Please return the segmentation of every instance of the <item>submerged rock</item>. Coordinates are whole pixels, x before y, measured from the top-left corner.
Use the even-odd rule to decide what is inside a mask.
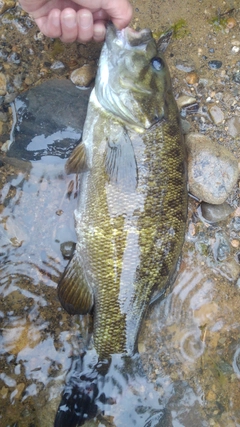
[[[201,214],[204,219],[208,222],[211,223],[215,223],[227,219],[233,211],[234,210],[228,203],[224,202],[224,203],[219,205],[206,203],[207,202],[202,202],[200,206]]]
[[[238,178],[238,161],[227,149],[212,141],[204,135],[193,133],[186,136],[186,142],[188,154],[188,172],[189,188],[190,192],[201,200],[213,204],[220,204],[225,201],[236,183]]]
[[[76,88],[69,80],[63,79],[52,79],[36,87],[32,88],[18,96],[15,100],[15,105],[17,121],[13,131],[14,142],[11,145],[7,153],[8,157],[24,160],[37,161],[44,157],[51,157],[55,156],[63,159],[68,158],[74,147],[79,143],[86,114],[90,90],[81,90]]]

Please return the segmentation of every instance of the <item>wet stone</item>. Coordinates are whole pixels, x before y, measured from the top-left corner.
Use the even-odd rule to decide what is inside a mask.
[[[197,73],[195,72],[189,72],[186,77],[186,81],[189,85],[193,85],[198,83],[199,81],[199,77]]]
[[[210,223],[214,223],[227,219],[232,212],[233,212],[233,208],[228,204],[226,202],[220,205],[205,203],[207,202],[202,202],[200,206],[201,213],[202,217]]]
[[[53,70],[60,70],[65,68],[65,65],[60,61],[55,61],[51,66],[50,68]]]
[[[190,192],[201,200],[213,204],[222,204],[227,198],[237,181],[239,172],[237,159],[225,148],[201,134],[192,133],[186,136],[186,142],[188,154],[188,172],[189,188]]]
[[[60,248],[62,254],[64,259],[70,259],[72,256],[76,246],[76,243],[71,241],[67,241],[69,242],[65,242],[61,243]]]
[[[7,11],[8,10],[14,7],[15,7],[16,3],[16,1],[14,0],[0,0],[0,15]]]
[[[224,114],[222,110],[216,105],[212,105],[209,109],[209,113],[213,121],[216,125],[221,124],[224,120]]]
[[[221,262],[225,260],[228,256],[230,252],[230,245],[226,237],[226,236],[223,235],[222,232],[217,232],[215,236],[216,239],[214,244],[213,247],[213,252],[215,260]]]
[[[240,117],[238,116],[233,116],[227,121],[228,133],[233,137],[235,137],[240,136]]]
[[[234,81],[239,84],[240,84],[240,71],[237,71],[237,72],[233,74],[233,81]]]
[[[7,157],[14,157],[23,160],[32,160],[36,161],[45,156],[56,156],[63,159],[68,157],[80,140],[85,119],[90,91],[77,89],[69,80],[63,79],[51,79],[36,87],[30,89],[19,96],[15,100],[15,107],[17,115],[17,122],[14,129],[14,140],[7,152]]]
[[[77,69],[72,72],[71,77],[70,77],[72,82],[77,86],[82,87],[88,87],[91,83],[95,77],[96,73],[96,67],[87,63],[80,68]]]
[[[0,72],[0,96],[2,96],[6,95],[7,89],[7,83],[6,78],[4,74]]]
[[[184,72],[189,73],[195,70],[195,64],[189,59],[185,60],[180,58],[178,58],[175,63],[176,68],[179,70]]]
[[[15,52],[13,52],[8,56],[7,61],[14,64],[19,65],[21,62],[20,56]]]
[[[221,68],[222,64],[222,62],[218,60],[212,60],[208,62],[208,65],[210,69],[215,70]]]
[[[182,108],[196,103],[196,98],[186,95],[182,95],[176,100],[179,110]]]

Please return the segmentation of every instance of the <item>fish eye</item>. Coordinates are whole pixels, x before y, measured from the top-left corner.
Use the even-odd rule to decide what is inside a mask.
[[[158,57],[155,57],[151,59],[151,63],[154,69],[158,71],[159,71],[164,68],[164,60],[163,62],[162,58]]]

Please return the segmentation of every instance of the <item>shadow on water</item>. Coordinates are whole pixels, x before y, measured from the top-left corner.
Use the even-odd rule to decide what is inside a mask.
[[[76,239],[72,214],[77,202],[75,176],[66,176],[64,169],[65,160],[80,138],[89,94],[76,89],[70,84],[59,80],[36,88],[18,98],[15,103],[17,115],[13,143],[5,158],[1,159],[0,240],[0,407],[0,424],[4,427],[52,427],[63,390],[65,394],[73,387],[78,393],[83,380],[88,381],[88,373],[94,370],[97,360],[93,348],[83,357],[85,343],[88,338],[86,324],[90,319],[68,316],[60,306],[56,293],[57,282],[72,253]],[[131,362],[114,354],[107,373],[89,380],[89,396],[96,391],[97,419],[86,421],[86,426],[193,427],[224,426],[240,426],[239,393],[240,363],[239,315],[240,295],[236,285],[239,275],[238,251],[232,248],[229,242],[239,231],[239,218],[231,217],[224,224],[207,226],[198,219],[196,202],[190,202],[188,228],[179,274],[171,291],[161,302],[157,302],[151,307],[139,337],[139,354]]]

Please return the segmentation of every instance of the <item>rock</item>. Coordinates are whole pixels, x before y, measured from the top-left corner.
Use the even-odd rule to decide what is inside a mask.
[[[191,128],[191,125],[187,120],[181,119],[181,125],[182,131],[184,135],[189,133]]]
[[[235,137],[240,136],[240,117],[238,116],[232,116],[227,122],[228,129],[228,133],[233,137]]]
[[[7,156],[21,160],[36,161],[46,156],[50,161],[50,156],[62,158],[68,158],[73,149],[79,142],[81,136],[86,114],[90,90],[81,90],[76,88],[69,80],[65,79],[51,79],[19,95],[15,100],[15,106],[17,117],[17,122],[13,131],[13,142],[10,147],[6,144]]]
[[[219,204],[223,203],[231,192],[238,179],[238,160],[227,149],[212,141],[210,139],[203,135],[195,133],[191,133],[186,136],[186,142],[188,154],[188,172],[189,188],[190,192],[201,200],[211,204]]]
[[[237,24],[237,22],[235,18],[233,17],[228,17],[226,21],[226,24],[229,29],[230,29],[234,28]]]
[[[60,248],[62,254],[64,259],[70,259],[73,254],[74,251],[76,246],[76,243],[71,241],[69,241],[61,243]]]
[[[235,54],[238,53],[239,53],[240,49],[240,47],[238,46],[233,46],[231,50],[231,52]]]
[[[200,206],[201,214],[204,219],[208,222],[210,223],[214,223],[225,220],[226,219],[230,216],[233,211],[233,209],[228,203],[224,202],[224,203],[219,205],[206,203],[207,202],[202,202]]]
[[[65,65],[60,61],[55,61],[51,66],[50,68],[53,70],[60,70],[65,68]]]
[[[184,107],[187,106],[191,105],[196,103],[196,98],[186,95],[182,95],[176,100],[179,110]]]
[[[0,15],[2,14],[8,10],[15,7],[16,3],[16,1],[14,0],[0,0]]]
[[[177,58],[175,64],[176,68],[179,70],[187,73],[191,72],[195,70],[195,65],[191,59],[186,59],[186,60],[181,58]]]
[[[186,82],[190,85],[191,85],[195,84],[199,82],[199,77],[197,73],[195,72],[189,72],[186,77]]]
[[[233,74],[233,81],[234,81],[239,84],[240,82],[240,71],[237,71],[237,72]]]
[[[88,87],[95,77],[96,73],[96,67],[87,63],[80,68],[77,69],[72,72],[71,77],[70,77],[72,82],[77,86],[84,87]]]
[[[211,105],[213,106],[209,107],[209,113],[213,121],[216,125],[221,124],[224,120],[224,114],[222,110],[216,105]]]
[[[0,72],[0,96],[2,96],[6,95],[7,91],[7,83],[6,78],[4,74]]]
[[[208,65],[210,69],[215,70],[221,68],[222,64],[222,62],[218,60],[212,60],[208,62]]]

